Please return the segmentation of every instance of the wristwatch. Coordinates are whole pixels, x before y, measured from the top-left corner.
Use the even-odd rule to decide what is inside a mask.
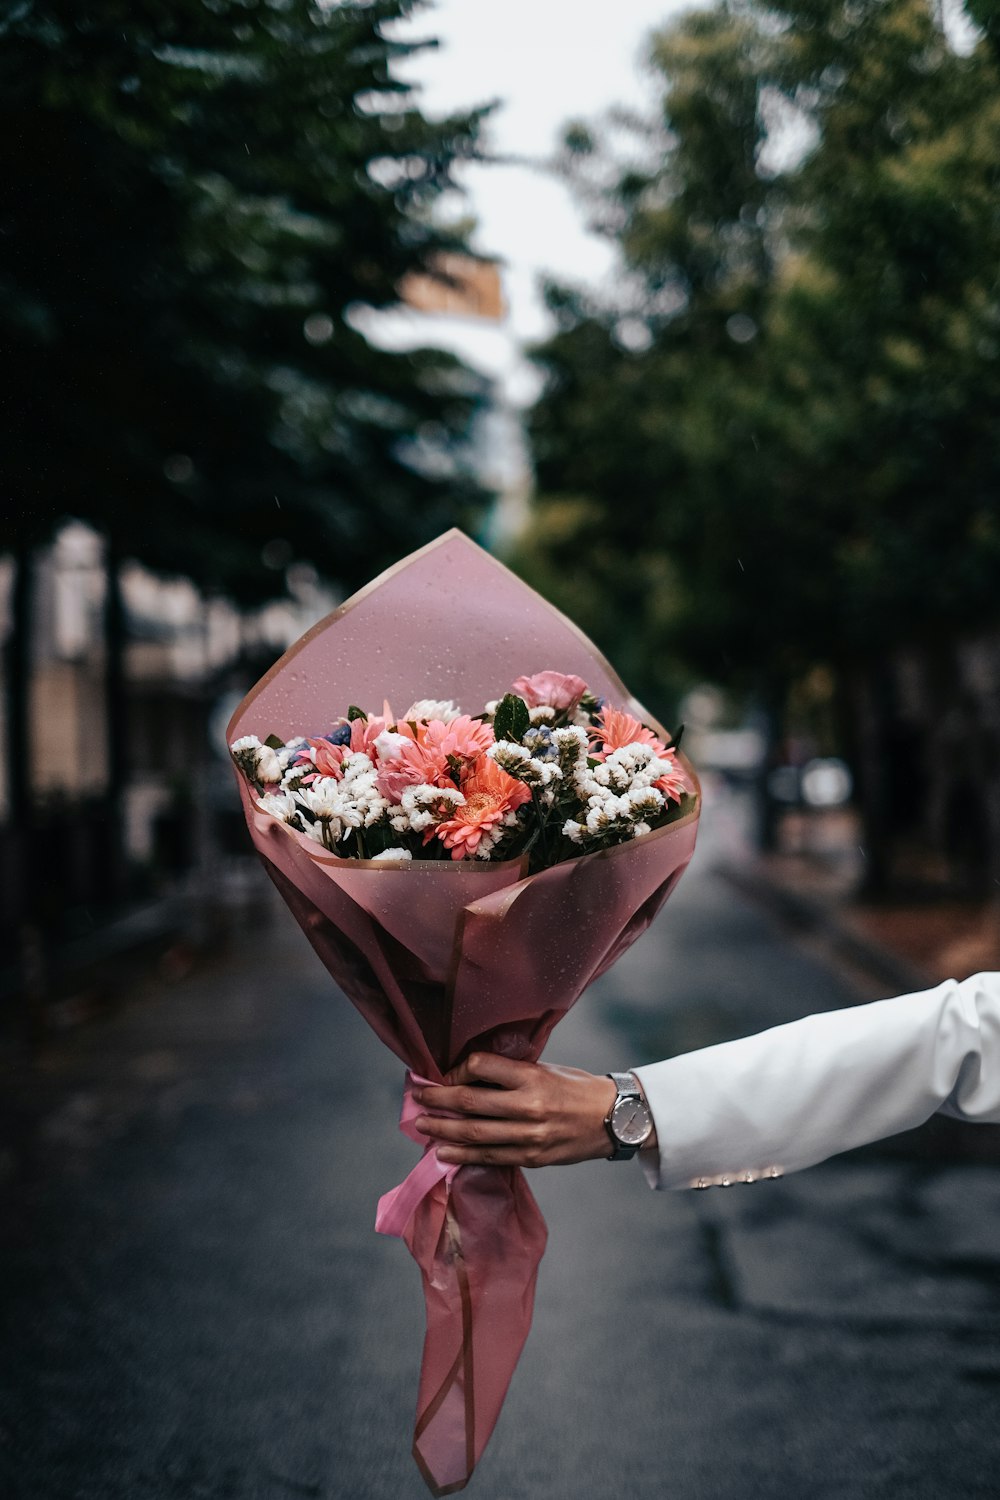
[[[604,1121],[613,1149],[608,1159],[614,1161],[630,1159],[644,1144],[652,1133],[654,1124],[650,1110],[642,1095],[635,1075],[630,1072],[607,1074],[616,1085],[617,1097]]]

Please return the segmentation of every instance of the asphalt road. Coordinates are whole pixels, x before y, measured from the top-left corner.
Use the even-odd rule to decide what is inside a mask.
[[[6,1076],[0,1175],[0,1495],[5,1500],[414,1499],[426,1493],[408,1452],[423,1323],[418,1274],[403,1246],[371,1232],[376,1198],[411,1166],[415,1149],[395,1131],[401,1071],[332,986],[297,929],[278,908],[267,923],[247,924],[227,956],[173,983],[153,979],[116,1015],[66,1033],[35,1070]],[[468,1493],[487,1500],[669,1495],[670,1500],[974,1500],[1000,1497],[1000,1171],[928,1149],[926,1134],[770,1184],[701,1194],[649,1192],[636,1166],[599,1163],[531,1175],[551,1232],[531,1335],[495,1435]],[[707,815],[704,849],[657,925],[559,1028],[548,1054],[601,1072],[858,999],[848,983],[797,947],[713,870],[713,848],[734,846],[733,810],[721,805]]]

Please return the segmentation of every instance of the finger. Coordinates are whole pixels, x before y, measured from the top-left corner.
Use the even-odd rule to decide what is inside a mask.
[[[415,1125],[422,1134],[445,1141],[479,1145],[510,1144],[527,1144],[535,1138],[529,1127],[523,1123],[509,1120],[495,1120],[480,1118],[452,1119],[426,1115],[416,1117]]]
[[[507,1089],[515,1089],[529,1082],[537,1065],[504,1057],[490,1052],[474,1052],[445,1077],[448,1084],[466,1084],[479,1081],[495,1084]]]
[[[426,1109],[436,1110],[446,1110],[465,1115],[514,1118],[527,1112],[526,1101],[519,1099],[517,1090],[500,1090],[467,1085],[434,1085],[413,1091],[415,1100]]]
[[[536,1152],[524,1146],[495,1146],[481,1147],[449,1145],[438,1148],[437,1155],[441,1162],[448,1165],[509,1166],[533,1167],[545,1165]]]

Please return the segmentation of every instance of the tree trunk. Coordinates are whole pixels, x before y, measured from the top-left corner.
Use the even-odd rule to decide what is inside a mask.
[[[862,850],[864,857],[863,895],[876,898],[885,897],[891,882],[891,845],[888,778],[891,774],[885,740],[884,691],[879,668],[856,666],[849,671],[845,680],[847,713],[846,736],[854,771],[863,826]]]
[[[0,924],[13,935],[20,973],[20,1011],[18,1029],[28,1050],[34,1050],[42,1036],[46,980],[37,897],[39,888],[32,871],[33,793],[31,770],[31,706],[33,609],[35,586],[35,547],[22,540],[13,553],[15,570],[12,594],[12,628],[4,648],[4,674],[6,737],[5,752],[8,838],[4,841],[3,897]]]

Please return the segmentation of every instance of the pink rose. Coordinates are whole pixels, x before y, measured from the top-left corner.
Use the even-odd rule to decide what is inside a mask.
[[[547,670],[528,676],[519,677],[513,684],[512,691],[523,699],[529,707],[550,706],[556,710],[570,712],[577,706],[587,689],[587,684],[577,676]]]

